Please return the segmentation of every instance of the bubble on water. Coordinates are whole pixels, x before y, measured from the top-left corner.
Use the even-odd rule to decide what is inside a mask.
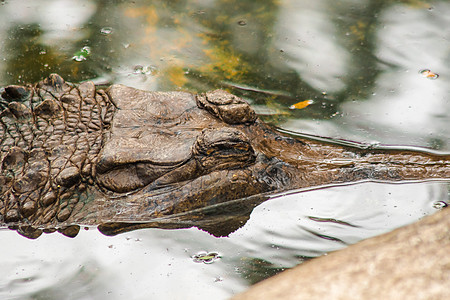
[[[438,209],[442,209],[448,206],[448,204],[444,201],[438,201],[434,203],[433,204],[433,208]]]
[[[217,260],[221,258],[221,255],[217,252],[212,252],[200,251],[192,257],[193,261],[197,263],[202,263],[209,264],[213,263]]]
[[[104,35],[108,35],[112,33],[113,31],[112,27],[103,27],[102,29],[101,27],[100,33]]]
[[[329,116],[331,117],[329,118],[333,118],[340,115],[341,113],[338,111],[337,111]],[[333,106],[333,104],[332,104],[329,106]]]
[[[135,65],[133,69],[133,73],[136,74],[151,75],[155,73],[156,73],[156,67],[150,66]]]
[[[434,80],[438,78],[439,76],[438,74],[434,73],[428,69],[423,69],[419,71],[419,75],[420,74],[424,77],[428,79]]]

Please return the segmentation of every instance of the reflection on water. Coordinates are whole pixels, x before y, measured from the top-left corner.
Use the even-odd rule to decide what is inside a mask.
[[[70,239],[56,233],[45,235],[36,240],[25,239],[15,232],[6,230],[1,231],[0,258],[0,299],[121,299],[125,296],[131,299],[212,299],[226,299],[231,295],[243,290],[250,284],[293,266],[308,258],[323,254],[414,221],[437,210],[433,206],[437,201],[449,202],[449,183],[422,183],[389,185],[385,184],[367,183],[292,194],[275,198],[264,203],[255,209],[246,225],[227,237],[217,238],[195,228],[178,230],[145,229],[110,237],[103,236],[94,228],[82,230],[76,238]],[[207,259],[209,263],[199,263],[194,259]]]
[[[407,144],[450,151],[450,108],[448,97],[449,76],[448,51],[450,4],[444,1],[399,0],[395,1],[268,0],[258,1],[229,0],[189,1],[15,0],[1,2],[0,9],[0,85],[36,81],[55,71],[72,82],[93,79],[98,83],[121,83],[148,90],[180,90],[202,91],[223,87],[247,99],[265,120],[289,130],[365,142]],[[224,299],[253,283],[302,261],[411,222],[448,204],[449,185],[444,183],[421,183],[394,185],[364,183],[351,186],[287,195],[275,198],[257,207],[246,225],[226,238],[215,238],[197,229],[172,230],[148,229],[111,237],[102,236],[96,229],[82,231],[74,240],[56,233],[44,235],[33,242],[9,230],[0,230],[0,299],[103,299],[212,299]],[[196,263],[191,258],[201,253],[221,255],[212,264]],[[311,99],[312,105],[290,111],[290,106]],[[421,70],[430,70],[426,77]]]
[[[57,72],[71,82],[94,78],[99,83],[121,83],[148,90],[170,90],[177,89],[201,91],[222,87],[248,99],[266,120],[290,130],[371,142],[413,144],[448,150],[449,105],[447,100],[449,71],[447,48],[449,17],[450,5],[444,1],[335,1],[327,0],[241,1],[98,1],[48,0],[39,2],[16,0],[13,5],[7,1],[0,8],[0,32],[3,60],[0,64],[0,84],[36,81],[52,72]],[[313,104],[302,110],[288,110],[292,104],[313,99]],[[420,70],[431,70],[431,74],[440,74],[435,80],[426,80]]]

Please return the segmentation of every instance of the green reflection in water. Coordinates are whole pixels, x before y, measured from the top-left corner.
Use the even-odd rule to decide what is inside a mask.
[[[239,267],[235,270],[251,285],[252,285],[277,274],[285,270],[285,268],[278,267],[271,263],[263,259],[257,258],[246,258],[241,260],[241,267]]]
[[[10,38],[4,41],[4,48],[6,49],[8,58],[6,72],[5,81],[9,83],[15,82],[19,83],[30,82],[34,82],[40,78],[44,72],[51,72],[62,71],[54,67],[60,65],[64,59],[60,53],[49,47],[39,44],[39,38],[43,34],[38,24],[25,24],[15,26],[10,28],[7,34]]]
[[[395,67],[377,59],[375,54],[376,34],[380,26],[377,18],[382,11],[398,1],[369,1],[367,5],[352,6],[340,1],[328,7],[328,17],[334,25],[336,42],[352,56],[346,74],[341,79],[346,87],[338,91],[329,92],[316,89],[309,85],[301,75],[289,66],[289,60],[293,59],[273,42],[278,33],[274,29],[282,2],[273,0],[255,1],[241,1],[234,0],[218,1],[213,5],[206,5],[196,1],[93,1],[96,10],[87,21],[75,31],[82,33],[82,38],[70,41],[64,40],[61,44],[47,45],[42,41],[42,28],[37,24],[11,24],[8,34],[9,38],[2,47],[7,54],[5,83],[34,82],[52,72],[57,72],[67,79],[75,82],[104,76],[114,82],[119,76],[130,76],[135,69],[131,58],[145,62],[154,70],[150,75],[158,82],[157,90],[178,89],[200,91],[217,88],[223,88],[251,100],[253,104],[266,106],[270,112],[264,116],[263,120],[278,124],[289,118],[303,118],[326,119],[333,118],[339,111],[339,103],[355,99],[364,100],[371,94],[381,66]],[[311,98],[316,103],[303,110],[288,110],[290,104]],[[84,47],[90,47],[92,53],[80,61],[71,59]],[[427,5],[424,1],[407,1],[409,5],[421,7]],[[284,61],[284,67],[276,66],[274,61]],[[112,29],[108,34],[104,34],[104,28]],[[116,73],[122,68],[126,74]]]

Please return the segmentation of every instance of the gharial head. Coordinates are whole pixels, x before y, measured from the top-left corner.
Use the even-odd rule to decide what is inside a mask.
[[[197,95],[180,92],[148,92],[120,85],[113,85],[106,92],[116,108],[112,124],[95,166],[94,177],[97,184],[108,197],[125,200],[115,202],[115,209],[120,206],[122,211],[126,211],[123,219],[130,220],[130,210],[134,211],[131,219],[138,220],[151,216],[157,217],[184,212],[202,207],[268,191],[276,188],[277,184],[260,175],[270,166],[265,163],[269,159],[255,148],[250,128],[257,122],[256,114],[247,102],[223,90],[217,90]],[[120,221],[121,217],[116,214],[112,219]]]
[[[172,92],[164,93],[146,92],[119,85],[114,85],[106,91],[117,108],[110,131],[98,159],[95,178],[100,185],[112,191],[121,193],[130,192],[150,185],[152,189],[196,178],[208,173],[218,170],[234,169],[253,163],[255,159],[254,151],[247,137],[239,129],[228,127],[226,123],[215,118],[205,111],[198,108],[195,97],[191,94]],[[248,103],[241,102],[225,105],[224,118],[233,123],[244,123],[253,122],[256,118]],[[222,108],[206,100],[216,97],[223,102],[230,101],[239,102],[229,97],[225,91],[216,91],[197,98],[199,105],[207,105],[221,117]]]
[[[148,92],[121,85],[113,85],[106,90],[99,90],[90,82],[74,85],[67,83],[58,75],[53,75],[33,86],[10,86],[1,90],[1,125],[0,222],[37,227],[49,227],[64,224],[98,224],[106,222],[136,222],[179,213],[276,189],[287,180],[282,171],[284,164],[261,152],[261,143],[254,142],[265,138],[254,134],[264,134],[264,130],[250,130],[260,122],[247,102],[222,90],[197,95],[181,92]]]

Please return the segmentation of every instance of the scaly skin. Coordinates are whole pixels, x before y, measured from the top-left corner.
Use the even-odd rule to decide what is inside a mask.
[[[35,239],[43,231],[59,230],[72,237],[78,232],[78,224],[99,225],[103,232],[111,234],[142,227],[160,227],[171,228],[197,226],[219,235],[226,234],[242,225],[253,207],[266,199],[265,194],[320,185],[368,180],[394,181],[450,178],[450,156],[410,151],[371,149],[343,146],[306,139],[295,139],[278,133],[260,121],[247,103],[239,98],[220,90],[198,95],[179,92],[147,92],[115,84],[105,91],[99,90],[90,82],[74,85],[65,82],[60,76],[54,74],[37,84],[23,87],[9,86],[1,91],[0,106],[3,110],[0,116],[0,222],[18,230],[24,235]],[[219,210],[227,209],[227,213],[220,214]],[[219,224],[226,223],[228,227],[224,229]]]

